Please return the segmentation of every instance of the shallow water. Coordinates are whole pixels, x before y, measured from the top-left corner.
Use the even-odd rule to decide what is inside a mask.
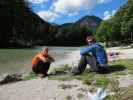
[[[6,73],[16,73],[20,72],[23,73],[23,72],[31,70],[31,60],[34,55],[41,49],[44,48],[43,46],[39,47],[38,45],[38,47],[27,49],[0,49],[0,75]],[[75,50],[79,49],[79,47],[49,47],[51,56],[53,56],[55,58],[56,62],[57,64],[57,62],[61,62],[62,59],[65,59],[65,55],[66,55],[71,52]],[[51,64],[53,65],[51,66],[59,66],[57,65]]]

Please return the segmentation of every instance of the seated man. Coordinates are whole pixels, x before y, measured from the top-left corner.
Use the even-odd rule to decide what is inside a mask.
[[[81,49],[80,53],[81,57],[80,61],[78,65],[78,67],[74,73],[75,74],[81,74],[85,69],[87,65],[88,64],[89,64],[92,70],[96,72],[102,72],[106,71],[107,65],[107,61],[108,63],[107,59],[107,55],[103,47],[97,42],[96,43],[96,39],[92,36],[87,36],[86,39],[87,44],[88,42],[88,47]]]
[[[32,68],[33,72],[34,72],[40,76],[38,77],[42,77],[47,76],[47,72],[48,72],[51,62],[55,61],[54,60],[48,53],[49,49],[47,48],[44,49],[35,55],[32,60]]]

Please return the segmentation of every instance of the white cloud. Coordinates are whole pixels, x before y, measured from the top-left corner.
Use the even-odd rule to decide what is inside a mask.
[[[96,3],[96,0],[56,0],[51,7],[51,11],[52,9],[53,11],[61,14],[65,14],[72,15],[77,13],[83,10],[88,10],[92,8],[93,8]]]
[[[53,21],[57,18],[62,17],[64,14],[65,16],[68,15],[70,17],[79,15],[80,11],[83,11],[88,12],[97,5],[99,4],[108,3],[112,1],[113,0],[51,0],[51,6],[49,7],[47,11],[46,10],[42,11],[39,11],[37,14],[43,19],[47,21],[53,22],[51,21]],[[31,3],[38,4],[44,3],[44,2],[48,3],[50,0],[25,0]],[[106,11],[105,13],[104,11],[104,16],[103,16],[105,20],[111,17],[112,14],[113,16],[113,12]]]
[[[36,4],[40,4],[44,2],[48,2],[48,0],[26,0],[27,2]]]
[[[108,3],[112,1],[113,0],[97,0],[98,5],[99,4]]]
[[[56,13],[51,11],[41,11],[37,13],[41,18],[47,21],[53,22],[51,21],[53,21],[60,16]]]
[[[70,17],[74,16],[79,15],[79,12],[75,12],[73,13],[69,13],[68,16]]]
[[[115,14],[116,10],[111,11],[113,12],[105,11],[103,15],[103,20],[105,20],[109,19]]]

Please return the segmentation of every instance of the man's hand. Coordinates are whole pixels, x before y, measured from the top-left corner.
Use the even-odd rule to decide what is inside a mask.
[[[49,56],[48,59],[49,62],[54,62],[55,61],[53,57]]]
[[[44,62],[54,62],[55,61],[53,57],[49,56],[50,57],[44,58],[43,56],[39,58]]]
[[[44,58],[44,62],[50,62],[49,59],[50,58]]]

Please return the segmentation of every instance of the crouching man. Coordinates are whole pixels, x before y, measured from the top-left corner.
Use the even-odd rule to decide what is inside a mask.
[[[52,57],[48,54],[49,50],[48,48],[45,48],[39,52],[33,57],[32,62],[32,68],[33,72],[35,72],[39,77],[43,77],[47,76],[47,73],[49,69],[51,63],[54,62],[54,58]]]

